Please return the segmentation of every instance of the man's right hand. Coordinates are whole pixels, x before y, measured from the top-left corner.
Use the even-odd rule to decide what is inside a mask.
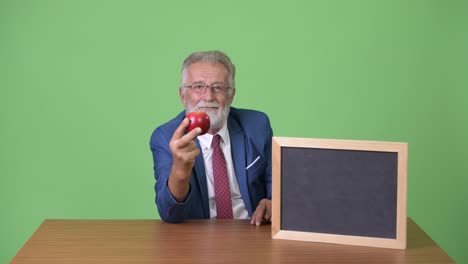
[[[184,133],[190,122],[186,117],[175,131],[169,144],[173,157],[173,162],[170,177],[169,175],[168,186],[175,199],[180,202],[184,200],[188,194],[190,175],[195,162],[196,157],[201,153],[194,140],[201,132],[201,128],[197,128],[184,135]]]

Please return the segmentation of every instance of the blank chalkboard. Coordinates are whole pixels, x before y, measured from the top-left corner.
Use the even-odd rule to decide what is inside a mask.
[[[280,138],[274,137],[273,142],[273,210],[272,229],[273,237],[280,238],[357,245],[397,248],[406,248],[406,189],[407,143],[318,139]]]

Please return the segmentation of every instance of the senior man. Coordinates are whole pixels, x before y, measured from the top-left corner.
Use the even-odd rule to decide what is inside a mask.
[[[271,153],[272,131],[267,115],[258,111],[231,107],[236,92],[235,79],[235,67],[227,55],[219,51],[192,52],[183,62],[179,95],[185,110],[171,120],[155,129],[151,137],[150,146],[153,156],[154,166],[156,202],[160,217],[166,222],[177,223],[182,222],[186,219],[251,219],[250,223],[259,225],[263,222],[269,222],[271,217]],[[208,133],[200,135],[202,129],[198,128],[186,133],[186,129],[190,122],[186,114],[193,111],[200,111],[208,113],[211,123]]]

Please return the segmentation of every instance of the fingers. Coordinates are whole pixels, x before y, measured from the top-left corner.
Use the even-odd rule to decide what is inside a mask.
[[[188,118],[184,118],[184,119],[179,126],[175,131],[172,137],[171,142],[174,142],[176,148],[182,148],[184,147],[196,138],[201,132],[201,128],[196,128],[184,135],[184,133],[186,129],[190,123],[190,121]]]
[[[184,118],[184,119],[179,126],[175,131],[171,140],[172,141],[178,140],[185,137],[185,138],[189,138],[183,142],[194,140],[193,139],[195,138],[200,134],[201,130],[202,129],[198,127],[194,129],[188,133],[184,135],[184,133],[189,125],[190,124],[190,120],[188,118]]]
[[[175,141],[175,144],[180,148],[185,146],[192,142],[196,137],[200,135],[201,131],[202,131],[201,128],[198,127],[196,128],[184,135],[180,138]]]
[[[170,147],[172,152],[173,158],[173,165],[178,166],[186,167],[190,167],[194,164],[196,157],[200,154],[200,150],[198,148],[196,144],[193,140],[185,143],[180,139],[170,143]]]
[[[189,172],[192,168],[196,158],[200,153],[200,151],[197,146],[194,140],[201,132],[201,128],[196,128],[184,135],[184,132],[190,122],[188,118],[184,118],[184,119],[179,126],[175,131],[169,144],[173,157],[173,168],[177,171],[181,172],[182,171],[181,175],[189,176]]]
[[[184,118],[184,119],[179,126],[175,131],[171,139],[170,143],[170,147],[173,152],[178,152],[176,151],[181,150],[188,147],[193,141],[201,132],[201,128],[196,128],[184,135],[184,132],[188,125],[189,125],[190,121],[188,118]],[[188,151],[189,150],[193,149],[194,146],[189,147]]]
[[[256,226],[260,226],[263,220],[263,216],[264,216],[266,209],[266,207],[263,203],[261,206],[257,207],[256,213],[257,211],[257,213],[254,218],[255,224]]]
[[[254,224],[258,226],[261,225],[262,221],[267,220],[265,221],[270,221],[271,217],[271,200],[266,199],[262,199],[256,209],[252,216],[250,223],[250,224]]]
[[[176,140],[180,138],[184,135],[184,132],[190,123],[190,120],[188,118],[184,118],[184,119],[179,126],[175,131],[171,140]]]

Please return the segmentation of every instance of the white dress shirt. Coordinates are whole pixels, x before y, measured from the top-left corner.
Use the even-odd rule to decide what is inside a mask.
[[[249,216],[242,198],[240,192],[233,164],[230,142],[229,132],[227,128],[227,124],[226,123],[218,133],[221,137],[221,141],[220,146],[225,158],[228,178],[229,182],[233,212],[233,219],[249,219]],[[206,175],[210,213],[210,218],[216,218],[217,214],[216,209],[216,205],[212,164],[212,157],[213,149],[211,146],[213,138],[213,135],[207,133],[198,137],[203,155]]]

